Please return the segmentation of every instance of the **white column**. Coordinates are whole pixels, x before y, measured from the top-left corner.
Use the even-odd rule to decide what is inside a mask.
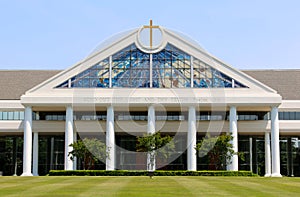
[[[107,109],[107,113],[106,132],[106,143],[107,151],[109,152],[109,156],[106,159],[106,170],[115,170],[115,141],[114,122],[114,111],[113,106],[109,106]]]
[[[32,151],[32,108],[30,107],[26,107],[25,110],[24,129],[24,139],[23,158],[23,172],[21,176],[32,176],[31,169]]]
[[[147,133],[150,134],[154,134],[155,132],[155,109],[152,105],[148,107],[148,116]],[[150,171],[155,171],[156,167],[155,153],[152,152],[147,154],[147,170]],[[153,161],[154,162],[151,162],[151,157]],[[150,164],[152,163],[152,165]]]
[[[187,151],[187,170],[194,171],[198,170],[197,169],[197,161],[196,148],[195,150],[196,144],[197,133],[196,126],[196,111],[194,106],[190,106],[189,108],[188,119],[188,125],[187,142],[187,146],[188,144]]]
[[[38,143],[38,132],[34,132],[33,141],[33,176],[38,176],[38,152],[39,148]]]
[[[267,177],[270,177],[271,175],[271,159],[270,144],[270,134],[267,132],[265,132],[265,175],[263,176]]]
[[[253,140],[251,136],[249,139],[249,146],[250,160],[250,171],[253,172],[253,150],[252,152],[253,148]]]
[[[155,110],[154,105],[153,107],[152,105],[148,107],[148,120],[147,133],[150,134],[154,134],[155,132]]]
[[[71,160],[71,156],[68,156],[69,152],[70,152],[74,149],[69,145],[72,144],[74,139],[73,136],[73,110],[71,106],[67,106],[66,110],[66,114],[65,131],[65,164],[64,169],[67,170],[73,170],[73,161]]]
[[[77,170],[77,157],[74,157],[73,166],[73,170]],[[77,131],[76,133],[75,129],[73,134],[74,140],[72,141],[76,142],[77,140]]]
[[[238,139],[237,122],[237,113],[235,105],[230,107],[229,122],[229,126],[230,134],[231,134],[233,138],[231,142],[233,146],[234,153],[236,153],[238,152]],[[239,155],[235,154],[232,157],[231,162],[232,163],[228,165],[227,170],[236,171],[238,171],[238,156]]]
[[[280,157],[279,138],[279,126],[278,111],[278,107],[272,107],[271,114],[271,137],[272,155],[272,172],[271,176],[274,177],[281,177],[280,170]]]

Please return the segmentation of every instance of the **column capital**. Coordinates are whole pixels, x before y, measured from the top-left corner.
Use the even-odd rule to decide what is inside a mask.
[[[187,107],[188,109],[193,108],[195,109],[199,107],[198,106],[197,104],[189,104]]]
[[[236,105],[229,105],[229,107],[228,105],[229,109],[233,108],[237,109],[238,106]]]
[[[32,108],[32,105],[25,104],[21,103],[25,108],[30,107],[28,108]]]
[[[69,105],[65,105],[65,107],[66,109],[71,108],[73,109],[73,105],[71,104],[67,104]]]

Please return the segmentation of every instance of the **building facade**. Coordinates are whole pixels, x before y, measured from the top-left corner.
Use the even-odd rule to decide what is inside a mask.
[[[159,131],[163,134],[171,135],[176,143],[176,154],[167,161],[157,160],[156,169],[189,170],[204,170],[210,168],[205,155],[197,155],[194,147],[199,140],[208,135],[218,135],[229,132],[233,137],[232,143],[235,151],[244,153],[245,160],[241,160],[235,155],[227,166],[227,170],[250,170],[261,175],[274,177],[287,176],[300,176],[300,155],[299,151],[300,119],[300,97],[299,84],[300,70],[256,70],[240,71],[225,63],[203,50],[198,44],[181,34],[159,26],[153,26],[151,21],[149,26],[145,26],[119,34],[101,45],[89,56],[66,70],[60,71],[0,71],[1,78],[0,117],[0,170],[5,175],[46,175],[50,169],[63,169],[67,170],[82,169],[80,162],[71,160],[68,154],[73,148],[68,146],[80,138],[95,137],[104,141],[109,149],[109,157],[95,165],[95,169],[115,170],[120,169],[147,169],[147,158],[141,153],[135,152],[136,136]]]

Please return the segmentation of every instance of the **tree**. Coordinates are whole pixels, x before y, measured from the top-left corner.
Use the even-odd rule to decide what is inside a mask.
[[[242,154],[236,153],[233,149],[233,145],[229,142],[233,140],[234,139],[231,135],[221,134],[223,135],[211,137],[209,134],[206,138],[204,138],[196,145],[196,149],[200,158],[206,155],[208,156],[209,168],[209,169],[216,170],[224,170],[226,166],[226,165],[230,164],[231,159],[234,154],[238,154],[242,159]]]
[[[69,145],[74,149],[67,155],[71,155],[71,160],[75,161],[75,157],[81,160],[82,164],[84,170],[88,170],[92,168],[97,161],[105,161],[106,158],[109,157],[109,153],[106,149],[106,145],[101,141],[95,138],[85,138],[81,140],[79,140]]]
[[[137,151],[139,152],[143,152],[147,153],[148,160],[147,165],[148,172],[149,171],[154,171],[155,161],[155,157],[158,156],[161,160],[166,160],[174,153],[175,149],[175,144],[171,137],[168,135],[162,137],[160,132],[157,132],[153,134],[147,134],[142,137],[137,137],[138,142],[137,147]]]

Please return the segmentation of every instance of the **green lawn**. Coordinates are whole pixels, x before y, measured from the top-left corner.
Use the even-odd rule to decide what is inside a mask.
[[[0,177],[0,196],[54,196],[58,197],[63,196],[127,196],[154,196],[158,197],[163,196],[299,196],[300,192],[300,178],[274,178],[252,177],[155,177],[151,179],[148,177]]]

